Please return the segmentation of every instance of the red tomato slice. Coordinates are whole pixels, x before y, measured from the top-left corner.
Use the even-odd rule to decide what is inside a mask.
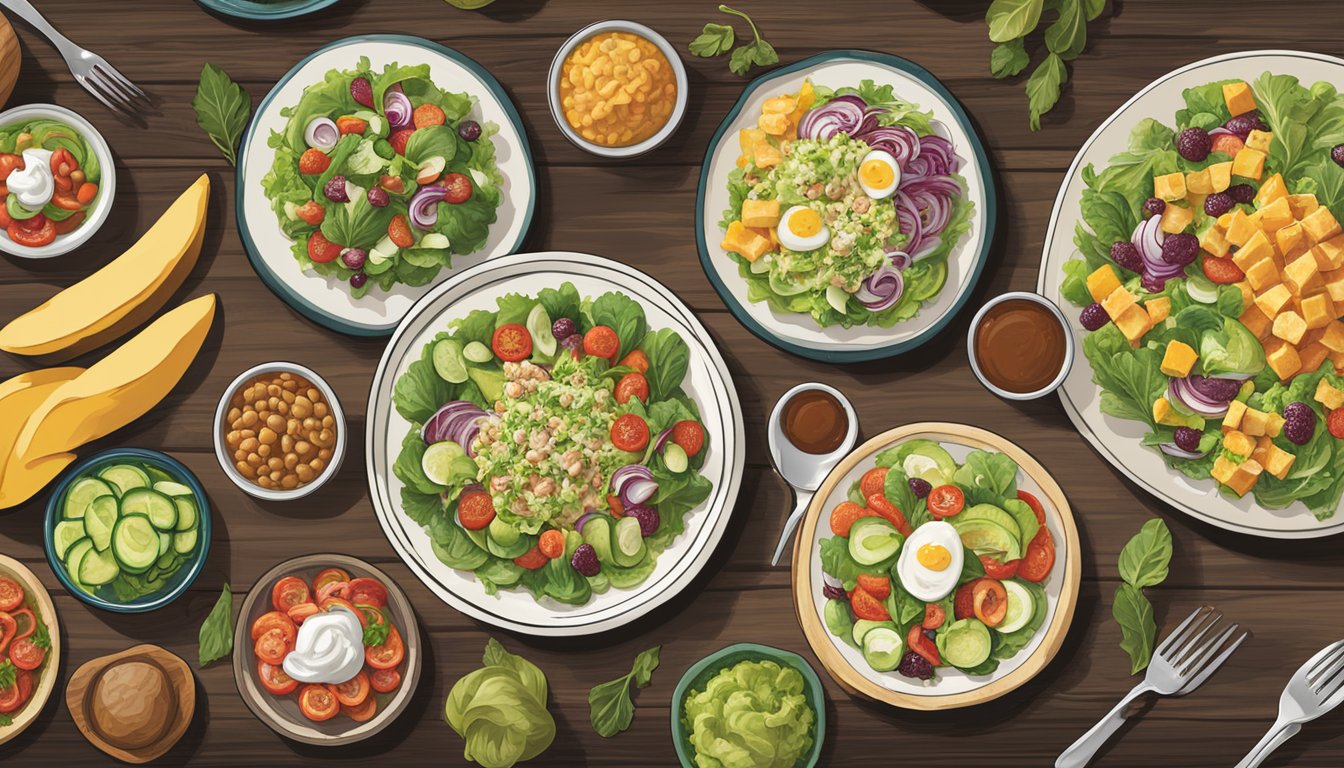
[[[1014,560],[1004,563],[989,555],[980,555],[979,558],[985,571],[986,575],[992,578],[1001,580],[1011,578],[1017,575],[1021,560]]]
[[[9,647],[9,656],[14,665],[22,670],[34,670],[41,666],[46,657],[46,650],[35,643],[30,636],[15,640]]]
[[[883,494],[885,489],[885,480],[889,470],[887,467],[876,467],[867,471],[860,479],[860,493],[865,499],[875,494]]]
[[[850,501],[843,501],[833,509],[830,518],[830,529],[836,535],[847,538],[853,525],[859,518],[876,514],[864,507]]]
[[[376,579],[365,577],[352,579],[348,591],[348,598],[351,603],[367,605],[381,608],[386,605],[388,601],[386,588]]]
[[[617,449],[628,452],[636,452],[644,450],[649,442],[650,434],[647,422],[636,413],[627,413],[617,418],[610,429],[610,436],[613,444]]]
[[[329,612],[338,606],[343,607],[358,615],[358,611],[356,611],[354,604],[344,598],[334,597],[328,597],[319,603],[319,611],[324,612]]]
[[[301,625],[306,618],[316,614],[319,610],[317,604],[310,602],[307,602],[296,605],[287,612],[287,617],[297,625]]]
[[[974,594],[973,592],[976,581],[971,581],[958,587],[955,594],[954,601],[954,615],[957,620],[974,617]]]
[[[1044,509],[1040,501],[1032,494],[1026,491],[1020,490],[1017,493],[1018,499],[1026,503],[1032,510],[1038,522],[1044,524],[1045,522],[1045,514]]]
[[[8,613],[0,612],[0,653],[3,653],[8,646],[17,636],[17,623],[14,617]]]
[[[904,536],[908,537],[913,533],[913,529],[899,508],[879,493],[866,498],[867,508],[886,519]]]
[[[480,530],[486,528],[495,517],[496,513],[490,494],[483,490],[466,491],[459,499],[457,510],[458,517],[463,527],[469,530]]]
[[[1043,526],[1028,546],[1018,571],[1018,576],[1026,580],[1038,583],[1046,578],[1052,569],[1056,558],[1055,548],[1052,536],[1047,528]]]
[[[533,344],[530,332],[522,325],[517,323],[510,323],[499,327],[494,331],[491,341],[491,347],[496,356],[507,362],[520,362],[532,354]]]
[[[527,570],[536,570],[546,565],[550,560],[540,549],[538,546],[534,546],[523,554],[513,559],[514,564]]]
[[[583,349],[585,354],[610,360],[614,360],[619,352],[620,340],[615,330],[607,326],[598,325],[593,327],[583,337]]]
[[[636,349],[632,351],[619,361],[618,366],[627,367],[632,368],[642,374],[647,374],[648,370],[650,366],[650,362],[646,354],[641,350]]]
[[[357,706],[352,707],[348,706],[342,706],[342,712],[357,722],[365,722],[373,718],[377,711],[378,707],[377,699],[373,697],[367,697],[362,703]]]
[[[266,631],[254,642],[254,654],[261,660],[274,665],[278,665],[282,663],[286,655],[294,648],[283,630],[274,628]]]
[[[329,598],[343,596],[348,588],[348,581],[342,581],[332,582],[330,581],[325,583],[319,588],[315,588],[315,597],[316,601],[319,605]]]
[[[928,495],[926,502],[931,513],[940,518],[954,516],[963,510],[965,503],[964,492],[956,485],[947,484],[933,488]]]
[[[880,599],[861,588],[856,588],[851,595],[851,607],[858,618],[873,621],[888,621],[892,618]]]
[[[404,658],[404,647],[402,638],[396,627],[392,625],[389,629],[388,637],[382,645],[366,647],[365,651],[366,663],[375,670],[396,668]]]
[[[298,687],[299,683],[284,672],[281,666],[269,664],[258,660],[258,677],[263,687],[269,692],[279,697],[294,692]]]
[[[390,693],[398,687],[401,681],[401,677],[399,671],[394,668],[388,669],[378,669],[374,671],[370,677],[370,684],[373,690],[380,693]]]
[[[348,582],[350,578],[349,574],[342,569],[336,568],[330,568],[319,572],[315,577],[313,587],[314,592],[319,592],[325,584],[339,582]]]
[[[261,615],[253,623],[250,630],[250,636],[254,641],[271,629],[279,629],[292,639],[297,636],[297,628],[294,622],[284,613],[277,611],[272,611]]]
[[[927,603],[925,610],[925,615],[921,623],[923,629],[935,630],[942,626],[946,620],[946,612],[943,606],[938,603]]]
[[[276,610],[282,612],[287,612],[292,608],[303,603],[312,602],[309,587],[303,580],[295,576],[288,576],[277,581],[272,590],[272,603]]]
[[[16,675],[15,683],[7,688],[0,689],[0,713],[12,713],[22,706],[29,696],[25,694],[24,681],[26,677],[29,692],[31,688],[31,674],[21,670]]]
[[[344,706],[357,707],[367,699],[370,691],[370,678],[362,669],[354,678],[343,683],[335,685],[333,689],[338,701]]]
[[[300,709],[304,716],[311,720],[320,722],[331,719],[340,711],[339,701],[330,686],[315,684],[308,684],[303,687],[299,696]]]
[[[703,449],[705,438],[704,428],[699,422],[692,420],[681,420],[674,425],[671,440],[685,451],[688,457],[694,457]]]
[[[23,588],[16,580],[0,577],[0,611],[13,612],[21,606],[25,598],[25,592]]]
[[[990,628],[1000,625],[1007,614],[1007,597],[1005,589],[1000,581],[990,578],[984,578],[976,581],[972,594],[974,615],[983,623]]]
[[[933,641],[924,635],[922,626],[918,624],[912,626],[907,636],[907,648],[924,658],[933,666],[941,666],[941,660],[936,646]]]
[[[618,403],[623,404],[629,402],[631,398],[636,398],[643,402],[647,403],[650,395],[650,390],[647,378],[642,373],[632,372],[623,376],[618,383],[614,392],[614,397]]]
[[[890,581],[886,576],[882,576],[866,574],[858,574],[857,579],[858,587],[879,600],[885,600],[891,592],[891,585]]]

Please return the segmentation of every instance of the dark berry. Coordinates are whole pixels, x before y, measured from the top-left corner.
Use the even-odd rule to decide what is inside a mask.
[[[912,492],[917,499],[921,499],[926,498],[933,488],[928,481],[918,477],[908,479],[908,484]]]
[[[1255,189],[1251,185],[1242,183],[1244,184],[1233,185],[1227,192],[1235,202],[1248,204],[1252,202],[1255,196]]]
[[[350,83],[350,92],[353,99],[357,102],[365,106],[370,107],[374,107],[373,94],[373,90],[369,81],[363,77],[357,77]]]
[[[583,348],[583,338],[581,334],[575,333],[560,340],[560,345],[571,352],[572,356],[576,359],[584,357]]]
[[[582,575],[586,577],[595,577],[601,572],[601,564],[595,550],[590,544],[585,543],[578,546],[571,558],[571,566]]]
[[[1297,445],[1303,445],[1310,441],[1314,434],[1316,423],[1316,416],[1314,411],[1306,404],[1302,402],[1292,402],[1285,406],[1283,412],[1284,421],[1283,434],[1290,441]]]
[[[842,587],[830,584],[825,584],[823,588],[823,596],[829,599],[835,599],[842,600],[847,599],[847,595]]]
[[[362,272],[357,272],[350,277],[349,282],[352,288],[357,289],[363,287],[367,281],[367,275]]]
[[[1099,303],[1093,303],[1084,309],[1080,315],[1080,322],[1087,331],[1094,331],[1098,330],[1107,324],[1110,319],[1107,313]]]
[[[925,680],[931,679],[934,675],[934,668],[928,660],[914,652],[907,652],[898,667],[899,674],[911,678]]]
[[[1143,269],[1142,257],[1138,249],[1131,241],[1121,241],[1113,244],[1110,250],[1110,257],[1118,265],[1130,271],[1139,272]]]
[[[641,536],[646,537],[653,535],[657,530],[660,524],[660,516],[654,508],[641,504],[625,507],[624,515],[635,518],[640,522]]]
[[[478,122],[471,120],[465,120],[459,124],[457,131],[459,136],[465,141],[470,142],[476,141],[480,136],[482,132],[481,126]]]
[[[574,320],[562,317],[554,321],[552,325],[552,335],[558,340],[563,340],[577,333],[577,326]]]
[[[1344,143],[1333,146],[1330,155],[1332,160],[1339,166],[1344,167]]]
[[[1144,202],[1143,211],[1149,216],[1160,215],[1166,210],[1166,202],[1159,198],[1151,197]]]
[[[1197,257],[1199,249],[1198,239],[1195,235],[1186,233],[1169,234],[1162,244],[1162,259],[1169,264],[1186,265],[1192,263]]]
[[[1189,383],[1197,392],[1210,399],[1221,402],[1229,402],[1237,396],[1242,387],[1242,382],[1235,379],[1218,377],[1207,377],[1195,375],[1189,377]]]
[[[1200,162],[1206,159],[1211,150],[1212,141],[1207,131],[1197,126],[1183,130],[1177,139],[1177,149],[1179,154],[1187,160],[1194,162]]]
[[[1231,195],[1225,192],[1220,193],[1214,193],[1207,196],[1204,202],[1204,212],[1208,215],[1214,217],[1218,217],[1230,211],[1234,207],[1235,202]]]
[[[346,248],[341,253],[341,259],[344,265],[353,270],[359,270],[363,268],[367,258],[367,253],[364,249],[358,248]]]
[[[1267,127],[1256,112],[1249,112],[1232,118],[1224,124],[1224,128],[1237,136],[1244,141],[1252,130],[1268,131]]]
[[[346,178],[341,175],[336,175],[324,186],[324,195],[330,200],[334,202],[344,203],[350,201],[346,187]]]
[[[390,202],[390,197],[386,189],[379,186],[374,186],[369,189],[367,193],[368,202],[375,207],[386,207]]]
[[[1182,450],[1193,453],[1198,451],[1201,438],[1201,433],[1193,428],[1187,427],[1178,427],[1175,431],[1175,445]]]

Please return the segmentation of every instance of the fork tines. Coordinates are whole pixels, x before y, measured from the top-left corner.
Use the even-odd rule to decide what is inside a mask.
[[[1221,663],[1248,634],[1235,623],[1225,622],[1223,614],[1215,608],[1204,606],[1195,610],[1158,648],[1157,654],[1166,660],[1183,679],[1197,674],[1212,662]]]
[[[1334,644],[1330,652],[1318,661],[1307,674],[1307,681],[1313,693],[1321,699],[1329,698],[1344,685],[1344,640]]]

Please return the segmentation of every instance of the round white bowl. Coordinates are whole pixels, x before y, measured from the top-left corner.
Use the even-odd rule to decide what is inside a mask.
[[[1037,399],[1053,392],[1059,388],[1067,377],[1073,365],[1075,354],[1071,327],[1058,307],[1055,303],[1034,292],[1015,291],[1002,294],[989,300],[977,312],[972,319],[967,335],[967,353],[973,372],[982,385],[995,394],[1002,398],[1021,401]],[[1045,388],[1030,392],[1014,392],[1003,389],[993,384],[984,374],[979,366],[975,350],[975,335],[978,327],[989,310],[1001,303],[1016,299],[1021,299],[1033,302],[1047,308],[1060,325],[1065,337],[1065,355],[1060,371]]]
[[[219,401],[214,415],[213,438],[216,457],[226,476],[239,488],[253,497],[268,501],[289,501],[307,496],[324,485],[339,472],[348,444],[347,426],[343,411],[333,389],[317,374],[309,368],[292,362],[274,361],[257,365],[239,374],[228,386]],[[239,473],[224,442],[224,424],[232,396],[246,383],[259,375],[286,372],[303,377],[322,393],[327,402],[336,426],[336,442],[326,468],[311,482],[290,490],[276,490],[263,488]]]
[[[57,236],[53,242],[45,246],[29,247],[20,245],[12,241],[4,230],[0,228],[0,251],[23,258],[40,259],[60,256],[73,250],[87,242],[106,220],[111,211],[116,185],[116,172],[110,148],[99,131],[82,116],[66,108],[51,104],[30,104],[0,112],[0,127],[37,118],[46,118],[65,122],[78,130],[91,146],[101,166],[101,179],[99,183],[99,194],[84,223],[72,233]]]
[[[685,67],[676,50],[663,36],[645,25],[623,20],[610,20],[590,24],[572,35],[558,50],[551,63],[547,77],[547,95],[552,118],[566,139],[576,146],[596,156],[617,159],[631,158],[648,152],[662,144],[677,130],[685,114],[688,101],[688,79]],[[652,42],[664,55],[673,69],[677,88],[676,101],[667,121],[655,134],[640,142],[624,147],[607,147],[589,142],[571,128],[565,117],[559,94],[559,81],[564,61],[577,46],[595,35],[612,31],[636,34]]]

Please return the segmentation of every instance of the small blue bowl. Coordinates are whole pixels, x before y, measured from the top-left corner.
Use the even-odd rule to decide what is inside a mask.
[[[254,0],[197,0],[199,4],[215,12],[233,17],[257,21],[268,21],[292,18],[315,12],[335,4],[339,0],[273,0],[269,2],[258,2]]]
[[[119,613],[141,613],[155,610],[169,604],[187,590],[202,570],[210,548],[212,526],[209,502],[204,490],[195,476],[187,467],[164,453],[152,450],[132,448],[116,448],[99,453],[79,463],[65,473],[48,500],[44,526],[44,546],[49,566],[66,590],[77,598],[98,608]],[[68,576],[64,564],[53,549],[53,530],[63,518],[61,513],[68,488],[80,477],[92,475],[107,466],[129,461],[140,462],[158,468],[191,489],[198,502],[199,526],[196,550],[162,588],[129,602],[118,601],[107,586],[100,587],[92,594],[76,586]]]

